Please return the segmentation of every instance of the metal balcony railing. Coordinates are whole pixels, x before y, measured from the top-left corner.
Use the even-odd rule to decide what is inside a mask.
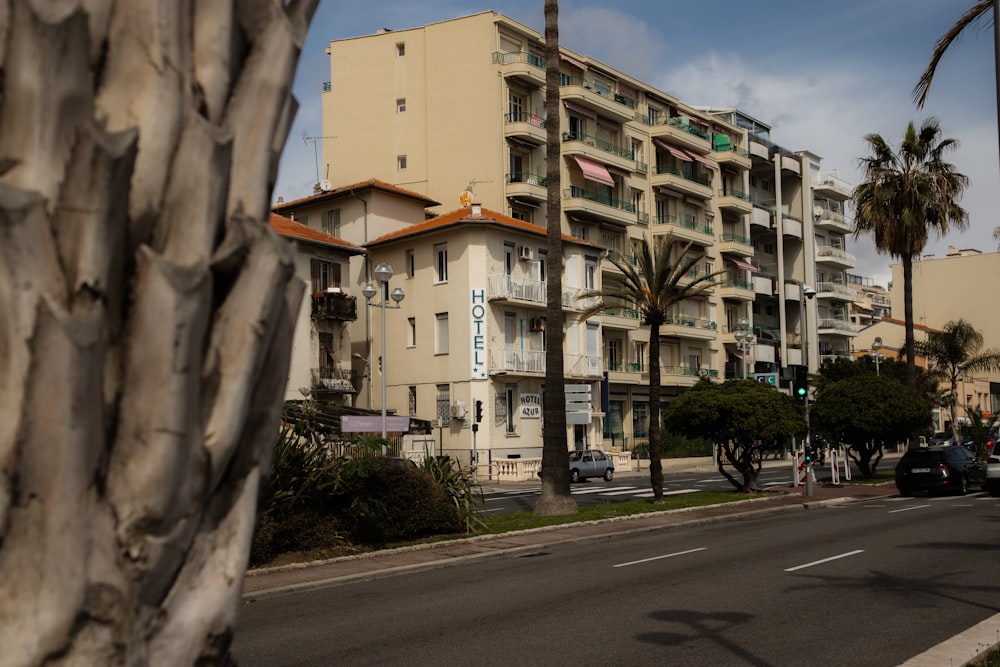
[[[316,368],[312,368],[311,371],[313,388],[330,391],[347,392],[351,392],[355,391],[353,384],[353,375],[351,369],[343,369],[327,366]]]
[[[317,320],[325,319],[329,320],[352,321],[357,320],[357,309],[356,298],[343,293],[333,292],[323,292],[312,295],[312,319]]]
[[[616,208],[633,214],[637,213],[635,205],[632,202],[616,199],[601,193],[574,186],[564,191],[564,198],[580,198]]]

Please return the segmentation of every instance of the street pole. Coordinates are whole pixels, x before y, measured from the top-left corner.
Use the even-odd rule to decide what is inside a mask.
[[[405,296],[404,290],[397,287],[389,294],[388,285],[393,273],[392,267],[384,262],[377,265],[374,271],[375,278],[379,283],[379,288],[368,282],[361,291],[366,298],[368,307],[376,305],[380,308],[381,320],[380,328],[381,334],[381,426],[382,452],[383,456],[387,455],[387,382],[386,378],[388,369],[386,355],[386,308],[400,308],[400,303]],[[371,300],[376,293],[380,293],[380,304],[372,304]],[[390,297],[396,304],[388,306],[387,302]]]

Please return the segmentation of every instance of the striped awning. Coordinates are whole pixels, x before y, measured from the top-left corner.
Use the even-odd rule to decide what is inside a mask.
[[[598,117],[595,112],[587,108],[568,101],[564,101],[564,106],[569,110],[596,121]]]
[[[718,170],[718,165],[710,160],[707,159],[696,153],[689,153],[693,158],[704,165],[708,168],[714,170]]]
[[[578,155],[572,156],[582,170],[584,178],[596,182],[612,187],[616,184],[607,168],[601,164]]]
[[[683,161],[690,162],[693,160],[692,156],[683,150],[659,139],[654,139],[654,142],[672,154],[678,159]]]
[[[729,254],[725,254],[724,257],[726,260],[731,262],[739,268],[742,269],[753,272],[757,270],[753,265],[746,261],[741,257]]]

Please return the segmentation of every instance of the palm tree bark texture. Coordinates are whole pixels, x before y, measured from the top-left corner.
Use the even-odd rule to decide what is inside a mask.
[[[276,439],[294,321],[302,294],[288,247],[267,226],[268,202],[282,145],[295,109],[289,87],[316,0],[166,0],[149,2],[0,0],[0,331],[0,641],[4,664],[168,665],[225,663],[240,598],[260,483]]]

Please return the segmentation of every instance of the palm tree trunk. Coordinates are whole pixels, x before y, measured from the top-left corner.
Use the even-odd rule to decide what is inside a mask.
[[[4,664],[182,665],[227,663],[254,523],[258,487],[273,452],[302,285],[295,278],[291,250],[268,227],[268,197],[295,103],[287,95],[315,2],[87,2],[87,12],[16,0],[5,3],[0,31],[6,75],[0,82],[0,302],[0,637]]]
[[[660,396],[661,390],[659,324],[654,322],[650,326],[649,357],[649,424],[648,433],[650,464],[650,480],[654,495],[653,501],[656,505],[663,502],[663,484],[660,412]]]
[[[546,365],[543,404],[544,417],[541,474],[541,493],[533,511],[540,515],[559,515],[576,513],[577,507],[570,493],[564,373],[564,316],[562,308],[562,277],[563,257],[561,219],[560,141],[558,7],[558,0],[545,0],[546,108],[546,182],[547,186],[546,227],[548,272],[546,290],[547,299],[545,353]]]
[[[913,305],[913,283],[912,279],[913,261],[912,256],[902,256],[904,292],[904,313],[905,349],[907,368],[907,385],[915,390],[917,389],[915,354],[914,320]],[[919,447],[919,432],[915,430],[909,434],[909,441],[908,448],[913,449]]]
[[[998,131],[998,139],[1000,139],[1000,19],[1000,0],[993,0],[994,45],[994,65],[995,83],[996,107]]]

